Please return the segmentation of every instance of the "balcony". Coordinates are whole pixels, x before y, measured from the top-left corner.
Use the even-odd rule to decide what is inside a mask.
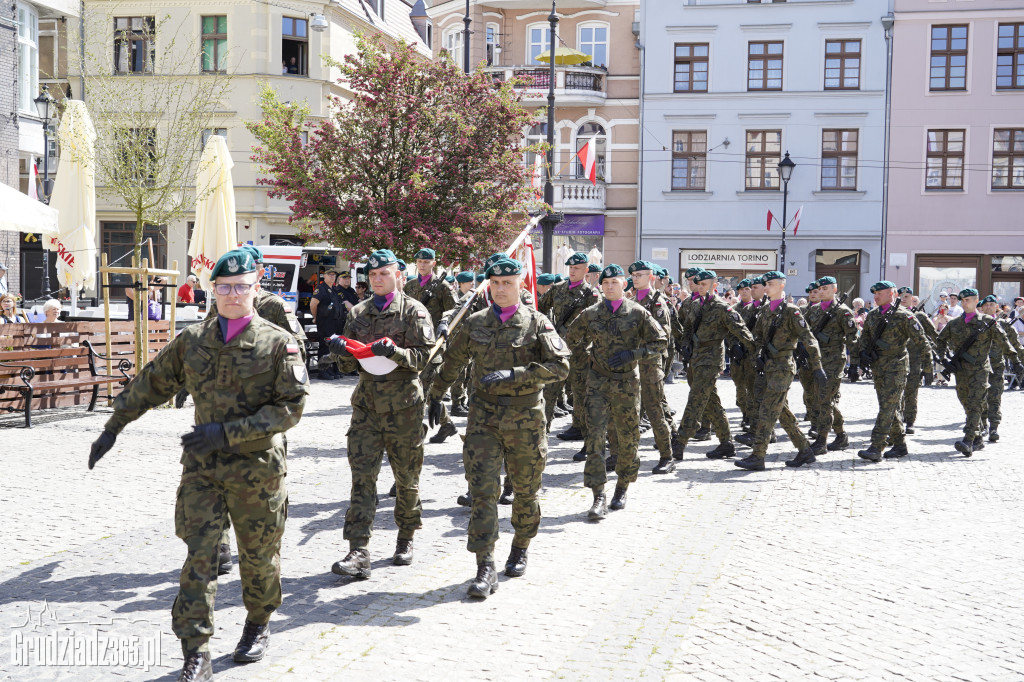
[[[599,180],[595,186],[587,179],[577,180],[564,180],[556,179],[555,186],[554,209],[566,212],[603,212],[606,207],[606,192],[605,183]]]
[[[562,106],[588,106],[604,104],[606,98],[607,73],[604,69],[579,66],[555,66],[555,91],[556,103]],[[538,66],[488,66],[486,70],[496,82],[506,82],[514,79],[525,82],[518,90],[522,91],[525,104],[544,104],[548,93],[550,72],[548,65]]]

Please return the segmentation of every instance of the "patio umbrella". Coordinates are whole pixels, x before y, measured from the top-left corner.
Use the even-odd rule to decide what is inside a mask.
[[[24,194],[5,184],[0,183],[0,206],[4,207],[0,215],[0,230],[7,231],[49,234],[56,233],[58,229],[58,215],[56,210]]]
[[[592,60],[592,56],[564,46],[560,46],[555,49],[555,65],[578,65]],[[548,63],[550,60],[550,51],[545,51],[536,57],[537,61]]]
[[[76,100],[68,100],[57,132],[60,148],[59,163],[49,206],[58,210],[58,233],[45,239],[46,248],[57,253],[57,276],[60,284],[74,290],[92,280],[96,273],[96,253],[95,148],[96,132],[85,104]]]
[[[196,219],[188,252],[191,260],[192,272],[198,276],[204,289],[210,290],[210,274],[219,257],[237,246],[236,209],[231,170],[233,164],[224,136],[212,135],[209,139],[201,156],[196,183],[197,198]]]

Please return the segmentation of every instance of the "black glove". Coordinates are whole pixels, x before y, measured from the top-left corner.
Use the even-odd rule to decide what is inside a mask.
[[[430,428],[433,428],[441,423],[442,411],[441,401],[437,399],[430,399],[428,409],[428,424]]]
[[[855,365],[850,365],[848,369],[847,375],[851,382],[856,382],[860,379],[861,375],[860,371],[859,366]]]
[[[624,350],[616,353],[612,356],[608,363],[610,367],[615,368],[622,366],[631,362],[638,357],[641,351],[637,350]]]
[[[819,389],[823,389],[827,384],[828,379],[826,374],[823,369],[818,369],[813,371],[813,378],[817,385],[818,385]]]
[[[185,389],[181,389],[176,395],[174,400],[174,404],[176,409],[180,409],[184,407],[186,401],[189,395],[188,391]]]
[[[91,447],[88,463],[88,469],[93,469],[95,465],[105,454],[111,450],[116,441],[116,435],[109,431],[105,430],[94,442]]]
[[[346,349],[346,339],[339,337],[331,339],[327,342],[327,346],[330,353],[336,355],[342,355]]]
[[[441,320],[438,324],[436,331],[436,337],[442,337],[447,340],[449,337],[449,326],[447,321]]]
[[[374,355],[389,358],[395,354],[397,347],[392,340],[384,338],[377,341],[372,344],[371,349]]]
[[[222,423],[209,423],[194,426],[192,431],[183,435],[181,439],[182,446],[187,452],[199,456],[204,456],[227,446],[227,438]]]
[[[514,369],[507,370],[499,370],[491,372],[482,377],[480,381],[485,385],[503,381],[512,381],[515,377]]]
[[[746,351],[745,347],[741,344],[737,343],[732,345],[730,349],[730,356],[733,360],[737,362],[741,362],[746,356]]]

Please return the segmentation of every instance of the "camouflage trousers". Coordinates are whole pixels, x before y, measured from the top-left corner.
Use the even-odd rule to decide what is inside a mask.
[[[432,384],[438,373],[441,363],[432,362],[420,373],[419,378],[422,383],[424,395],[429,395]],[[441,418],[439,426],[451,421],[447,408],[442,401],[441,408]],[[420,421],[426,416],[425,407]]]
[[[520,406],[501,406],[488,403],[478,393],[471,401],[463,453],[464,470],[472,500],[468,533],[467,549],[478,556],[479,561],[493,561],[493,552],[499,533],[497,501],[502,487],[500,477],[503,459],[514,493],[510,520],[514,530],[513,546],[527,548],[539,530],[541,511],[537,496],[540,489],[547,456],[547,435],[543,404],[534,398],[533,403]]]
[[[983,415],[983,423],[986,422],[991,427],[997,427],[1001,422],[1001,403],[1005,385],[1004,377],[1005,365],[997,365],[993,364],[991,373],[989,375],[988,389],[986,395],[987,410],[985,415]]]
[[[639,378],[634,373],[625,372],[623,378],[608,377],[591,369],[588,374],[586,390],[582,393],[585,397],[588,429],[585,433],[585,445],[587,456],[584,472],[584,486],[590,488],[601,487],[607,482],[607,476],[603,456],[606,439],[613,449],[610,454],[616,459],[617,487],[627,488],[628,484],[636,480],[640,464],[638,453],[639,442],[640,394]]]
[[[717,391],[717,381],[720,371],[717,365],[695,365],[691,363],[687,373],[687,380],[689,387],[687,402],[679,427],[683,439],[688,440],[693,438],[703,418],[704,423],[709,423],[719,441],[724,442],[731,440],[730,427]]]
[[[810,402],[810,420],[813,427],[818,433],[820,437],[826,437],[832,432],[839,434],[845,432],[845,424],[843,416],[839,409],[838,404],[840,397],[841,384],[846,364],[845,354],[839,349],[827,349],[823,350],[822,366],[827,378],[825,387],[819,391],[817,384],[812,381],[811,392],[820,399]]]
[[[922,363],[931,361],[930,357],[926,358],[921,358],[914,354],[910,354],[909,372],[907,376],[907,383],[904,391],[903,410],[903,414],[904,422],[908,425],[913,425],[916,421],[918,410],[918,395],[924,372]]]
[[[879,409],[871,435],[871,445],[880,450],[884,448],[888,440],[894,445],[903,445],[905,441],[902,412],[903,398],[908,370],[908,364],[905,360],[901,362],[892,362],[885,364],[877,362],[872,364],[871,371]]]
[[[788,404],[788,393],[794,379],[794,369],[790,363],[769,360],[764,374],[758,376],[755,382],[754,395],[758,401],[756,424],[754,431],[753,455],[765,459],[770,441],[776,422],[780,423],[794,446],[799,451],[808,448],[809,444]]]
[[[806,419],[813,424],[812,416],[817,409],[816,401],[813,399],[818,395],[818,390],[813,377],[813,371],[808,367],[806,368],[798,368],[797,372],[797,376],[802,388],[802,400],[805,410]]]
[[[350,504],[345,516],[344,537],[353,549],[367,547],[370,538],[377,505],[377,483],[385,449],[395,480],[397,492],[394,514],[399,539],[410,539],[421,526],[421,505],[418,486],[424,457],[423,440],[425,433],[422,404],[418,403],[411,407],[388,413],[370,413],[354,405],[347,441],[348,457],[352,479]]]
[[[640,378],[641,408],[651,425],[656,447],[662,458],[671,458],[671,441],[673,433],[671,426],[672,420],[667,411],[667,404],[664,393],[664,375],[660,364],[648,364],[640,363]]]
[[[965,411],[965,422],[964,429],[965,439],[969,442],[980,435],[982,418],[987,412],[986,402],[985,398],[989,388],[989,372],[983,368],[979,369],[970,367],[962,369],[955,374],[957,396]]]
[[[214,605],[217,588],[217,573],[222,535],[231,519],[237,540],[243,603],[247,612],[247,620],[257,623],[268,623],[271,615],[282,603],[280,572],[280,552],[287,514],[288,501],[284,475],[275,475],[267,478],[255,477],[251,460],[267,453],[256,452],[244,455],[212,454],[197,465],[187,465],[182,474],[175,509],[175,533],[187,544],[187,555],[180,574],[179,591],[172,608],[172,630],[181,641],[184,653],[209,651],[208,642],[214,632]]]
[[[578,428],[581,432],[586,433],[586,410],[584,406],[587,388],[587,374],[589,370],[589,355],[578,353],[573,353],[570,358],[570,368],[567,380],[560,382],[552,382],[545,385],[544,389],[545,411],[548,425],[552,422],[554,407],[564,391],[570,392],[573,397],[572,426]]]
[[[471,363],[467,363],[460,371],[457,379],[451,386],[451,395],[453,405],[466,400]]]
[[[733,361],[731,365],[730,374],[735,386],[737,406],[741,411],[745,420],[752,421],[756,410],[756,404],[752,404],[753,383],[756,378],[756,371],[749,355],[740,361]]]

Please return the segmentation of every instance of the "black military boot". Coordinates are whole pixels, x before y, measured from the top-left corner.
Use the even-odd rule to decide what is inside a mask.
[[[398,538],[395,553],[393,557],[393,565],[400,566],[410,565],[413,561],[413,543],[412,539],[406,539]]]
[[[639,429],[640,433],[644,433],[651,429],[649,420],[644,416],[639,423]]]
[[[435,435],[430,438],[428,442],[435,444],[443,443],[447,438],[456,434],[457,430],[455,426],[452,422],[449,421],[442,424]]]
[[[616,486],[611,503],[609,505],[609,510],[621,510],[625,508],[626,504],[627,488],[618,486]]]
[[[393,483],[393,484],[389,490],[388,495],[390,497],[397,497],[397,483]]]
[[[808,439],[813,441],[818,439],[819,435],[818,431],[812,427],[807,434]]]
[[[574,408],[567,403],[563,394],[559,396],[556,406],[557,407],[566,413],[571,413]]]
[[[816,462],[815,452],[809,447],[798,452],[795,458],[786,461],[785,466],[792,468],[798,468],[805,464],[811,464]]]
[[[814,455],[817,456],[824,455],[828,451],[827,436],[823,436],[819,434],[811,444],[810,448]]]
[[[609,455],[605,460],[605,466],[606,472],[610,473],[615,471],[617,463],[617,457],[614,455]]]
[[[508,475],[506,475],[504,481],[503,490],[498,502],[503,505],[511,505],[513,501],[513,496],[514,496],[512,484]]]
[[[467,592],[468,596],[478,598],[485,599],[491,594],[497,591],[499,584],[498,585],[497,572],[493,562],[484,562],[478,565],[478,570],[476,578],[471,582]]]
[[[752,454],[742,459],[734,461],[734,465],[745,470],[756,471],[764,471],[766,467],[765,468],[764,458]]]
[[[337,575],[344,576],[356,577],[360,579],[368,579],[371,574],[371,564],[368,550],[364,548],[353,549],[340,561],[333,563],[331,571]]]
[[[591,521],[600,521],[607,517],[607,499],[602,489],[594,488],[594,501],[588,513],[588,519]]]
[[[586,448],[584,445],[578,452],[574,454],[573,459],[574,462],[585,462],[587,458]]]
[[[250,663],[262,660],[269,645],[269,623],[263,624],[253,623],[247,620],[244,625],[242,635],[233,653],[233,660],[237,663]]]
[[[218,576],[222,576],[231,572],[233,564],[232,559],[231,546],[227,542],[219,545],[218,571],[217,572]]]
[[[723,459],[733,457],[736,452],[735,446],[732,441],[721,442],[720,444],[706,454],[706,458],[711,459]]]
[[[956,450],[967,457],[971,457],[973,453],[973,449],[972,442],[968,442],[966,439],[962,439],[955,442],[954,446]]]
[[[553,418],[559,418],[564,417],[569,414],[555,405],[552,409],[552,414]]]
[[[455,416],[463,417],[468,416],[468,410],[464,400],[460,398],[459,400],[454,402],[450,411],[450,415]]]
[[[671,446],[673,459],[680,461],[684,460],[685,442],[678,433],[672,437]]]
[[[457,497],[457,503],[461,506],[468,507],[472,507],[472,497],[471,492],[467,491],[466,493]]]
[[[906,435],[914,435],[916,432],[913,422],[907,422],[905,425],[904,431]]]
[[[527,566],[527,549],[517,547],[513,545],[505,566],[505,575],[509,577],[520,577],[525,574]]]
[[[770,435],[769,442],[771,444],[773,444],[777,442],[777,436],[773,429]]]
[[[858,451],[858,456],[863,459],[876,463],[881,461],[882,455],[878,448],[871,444],[867,449]]]
[[[744,416],[741,422],[740,428],[744,432],[748,433],[752,431],[752,426],[750,423],[749,418]]]
[[[976,452],[984,449],[985,446],[983,436],[979,435],[974,438],[972,445],[973,452]]]
[[[832,442],[828,444],[827,449],[829,451],[838,451],[845,450],[849,445],[849,440],[847,435],[844,431],[840,433],[837,433],[835,438]]]
[[[693,440],[698,441],[706,441],[711,439],[710,429],[706,428],[700,428],[696,433]]]
[[[652,473],[657,474],[664,474],[671,473],[675,470],[676,466],[674,459],[670,458],[661,458],[652,470]]]
[[[185,655],[184,665],[178,678],[178,682],[206,682],[213,679],[211,656],[209,652],[197,652]]]
[[[749,447],[753,447],[754,443],[754,435],[751,433],[744,433],[737,435],[734,439],[735,441],[741,444]]]
[[[909,453],[905,444],[899,444],[892,447],[883,454],[883,459],[898,459],[907,456]]]
[[[583,435],[579,428],[575,426],[570,426],[570,428],[563,432],[556,435],[557,439],[569,441],[583,440]]]
[[[998,429],[998,424],[993,423],[990,427],[989,431],[988,440],[990,443],[994,443],[998,442],[999,438]]]

